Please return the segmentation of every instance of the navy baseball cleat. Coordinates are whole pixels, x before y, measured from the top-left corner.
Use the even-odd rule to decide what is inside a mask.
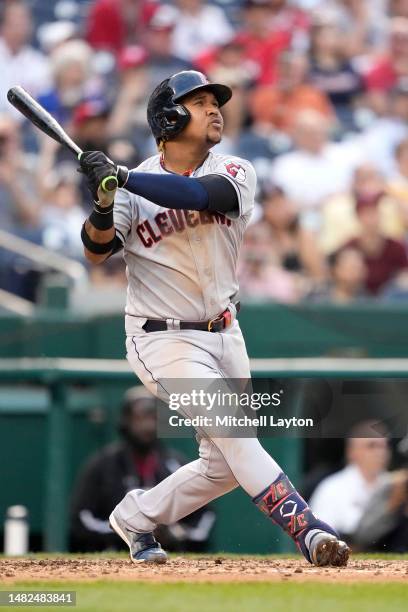
[[[131,560],[137,563],[165,564],[167,560],[167,554],[161,547],[160,543],[156,540],[151,532],[145,533],[140,533],[129,530],[126,526],[125,522],[117,517],[112,512],[109,518],[109,522],[112,528],[126,543],[129,547]]]
[[[314,538],[312,538],[309,547],[309,554],[312,564],[320,567],[329,566],[342,567],[347,565],[348,560],[350,553],[350,549],[345,542],[341,540],[329,533],[325,532],[318,532]]]

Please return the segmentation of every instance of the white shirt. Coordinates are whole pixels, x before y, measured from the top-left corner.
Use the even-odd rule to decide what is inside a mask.
[[[22,115],[11,106],[8,101],[6,96],[9,89],[16,85],[20,85],[35,97],[49,88],[51,83],[50,79],[49,64],[45,56],[30,46],[25,46],[16,54],[12,54],[4,41],[0,37],[0,71],[1,75],[0,86],[0,112],[5,112],[12,115],[16,118],[22,120]]]
[[[351,183],[353,172],[361,160],[360,151],[356,147],[341,143],[342,144],[328,144],[320,153],[315,155],[302,150],[297,150],[283,155],[277,158],[272,167],[272,181],[285,192],[288,197],[297,205],[300,211],[310,208],[319,208],[326,199],[330,196],[348,189]]]
[[[358,467],[354,465],[350,465],[324,479],[317,487],[310,500],[309,505],[318,518],[326,522],[343,534],[351,534],[355,531],[378,481],[369,484],[363,477]]]
[[[382,118],[376,120],[367,130],[360,135],[356,137],[356,141],[363,151],[367,163],[371,163],[382,173],[389,177],[393,175],[396,171],[397,165],[395,157],[395,149],[404,139],[408,137],[408,128],[405,122],[396,118]]]
[[[118,190],[114,207],[114,221],[118,237],[124,242],[124,257],[127,267],[128,284],[126,314],[126,333],[132,333],[132,317],[196,321],[209,319],[224,311],[238,291],[236,266],[244,231],[253,211],[256,182],[255,171],[249,162],[240,158],[217,154],[210,152],[201,166],[194,171],[192,177],[200,177],[210,174],[218,174],[227,178],[236,189],[239,203],[239,212],[225,215],[203,211],[172,210],[157,205],[124,189]],[[160,155],[155,155],[139,165],[136,171],[160,174],[167,174],[160,162]]]
[[[232,38],[234,31],[227,19],[223,10],[218,7],[205,4],[195,16],[188,13],[180,12],[173,34],[173,53],[177,56],[189,61],[212,46],[222,45]]]

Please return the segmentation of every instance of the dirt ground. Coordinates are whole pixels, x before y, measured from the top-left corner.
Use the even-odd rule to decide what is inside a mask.
[[[0,580],[3,584],[24,581],[77,581],[114,580],[164,582],[184,581],[189,582],[221,582],[284,581],[311,582],[315,581],[356,582],[374,581],[383,582],[408,582],[408,560],[351,560],[347,568],[315,568],[300,559],[273,559],[253,558],[233,559],[220,556],[199,558],[179,557],[172,558],[165,566],[148,566],[141,564],[135,564],[125,559],[63,558],[40,558],[0,559]]]

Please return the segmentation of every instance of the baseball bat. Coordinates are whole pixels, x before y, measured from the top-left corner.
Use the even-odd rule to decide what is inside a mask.
[[[78,146],[66,133],[59,123],[26,91],[20,86],[15,86],[8,91],[7,96],[8,101],[33,124],[43,132],[70,150],[80,159],[83,152]],[[117,177],[112,175],[104,178],[101,184],[101,188],[106,192],[113,191],[118,187]]]

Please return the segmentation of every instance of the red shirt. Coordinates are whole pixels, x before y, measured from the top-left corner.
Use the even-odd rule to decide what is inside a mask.
[[[377,62],[369,72],[365,75],[364,80],[368,90],[381,91],[388,91],[395,87],[398,80],[398,76],[392,62],[389,58],[383,58]]]
[[[86,39],[92,47],[117,52],[129,43],[134,42],[139,38],[154,10],[154,3],[147,0],[140,2],[135,2],[134,19],[125,18],[122,12],[120,0],[97,0],[92,4],[86,26]]]
[[[399,272],[408,267],[408,259],[406,249],[403,243],[387,238],[384,241],[384,245],[382,250],[378,255],[372,256],[367,255],[360,246],[358,238],[349,242],[346,246],[351,246],[359,250],[363,256],[368,272],[366,282],[366,288],[368,292],[374,295],[378,293],[388,281],[392,280]]]

